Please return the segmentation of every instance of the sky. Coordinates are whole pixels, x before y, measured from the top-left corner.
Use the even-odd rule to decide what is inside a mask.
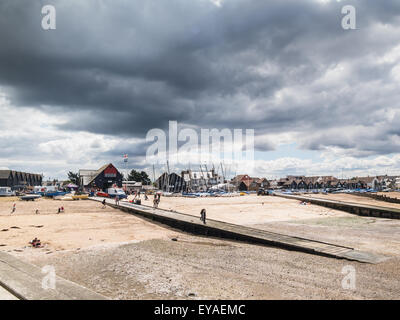
[[[0,168],[42,173],[48,178],[66,179],[66,172],[82,169],[96,169],[109,162],[124,170],[132,168],[146,170],[152,178],[152,164],[146,158],[146,134],[155,127],[168,131],[169,121],[177,121],[180,128],[254,129],[255,164],[249,169],[244,164],[228,167],[228,173],[273,178],[291,174],[351,176],[357,175],[400,174],[400,2],[396,0],[355,0],[351,1],[307,0],[174,0],[56,1],[2,0],[0,8]],[[41,9],[44,5],[53,5],[56,10],[56,30],[43,30]],[[342,26],[342,8],[347,4],[356,8],[356,30],[345,30]],[[156,164],[156,176],[165,169],[165,164]],[[123,154],[128,154],[129,162],[125,165],[122,160]],[[177,164],[170,171],[178,171],[184,168]]]

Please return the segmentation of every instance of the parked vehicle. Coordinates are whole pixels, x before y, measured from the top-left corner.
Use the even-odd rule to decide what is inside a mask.
[[[15,196],[15,192],[9,187],[0,187],[0,196],[4,196],[2,197],[9,196]]]
[[[119,188],[108,188],[107,191],[109,197],[113,198],[117,196],[119,197],[119,199],[127,198],[127,196],[124,190]]]

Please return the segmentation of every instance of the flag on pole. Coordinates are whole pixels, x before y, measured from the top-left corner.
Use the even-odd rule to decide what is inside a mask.
[[[124,162],[128,162],[128,155],[126,154],[123,155],[123,160]]]

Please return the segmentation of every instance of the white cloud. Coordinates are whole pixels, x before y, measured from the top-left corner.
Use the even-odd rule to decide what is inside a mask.
[[[135,143],[139,139],[127,139],[85,132],[65,131],[57,129],[57,125],[65,122],[67,116],[53,115],[34,108],[14,108],[2,93],[0,95],[0,134],[2,138],[0,142],[0,168],[31,171],[40,173],[44,173],[45,177],[55,177],[64,178],[69,170],[76,171],[80,168],[97,169],[106,162],[116,159],[103,154],[124,143]]]

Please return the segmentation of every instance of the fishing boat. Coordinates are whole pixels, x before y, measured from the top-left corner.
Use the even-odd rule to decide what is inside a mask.
[[[41,198],[41,195],[37,194],[27,194],[20,197],[20,199],[24,201],[33,201],[37,199]]]
[[[67,192],[59,190],[58,190],[57,186],[35,186],[34,189],[34,193],[46,197],[51,197],[53,198],[59,196],[63,196],[67,194]]]
[[[96,196],[99,197],[109,197],[109,194],[105,192],[100,191],[96,193]]]
[[[67,192],[62,191],[58,191],[58,190],[56,191],[49,191],[44,193],[44,196],[47,197],[52,197],[63,196],[67,194]]]
[[[89,195],[87,194],[84,194],[80,195],[72,195],[72,199],[75,200],[85,200],[89,198]]]

